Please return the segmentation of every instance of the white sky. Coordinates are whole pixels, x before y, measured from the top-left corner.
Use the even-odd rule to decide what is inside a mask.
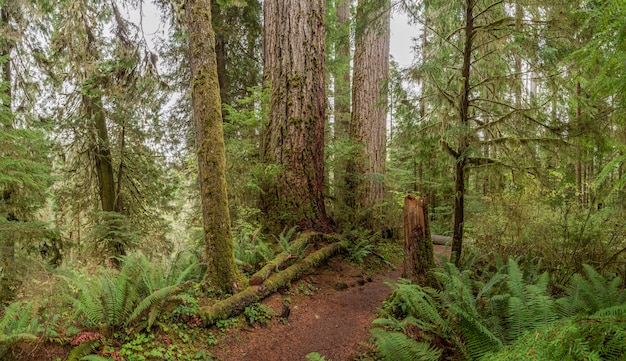
[[[406,14],[395,12],[391,21],[391,34],[390,51],[395,61],[397,61],[401,67],[406,67],[412,63],[414,56],[412,52],[413,43],[412,39],[420,36],[420,29],[414,25],[408,25],[408,19]],[[163,31],[163,27],[160,23],[160,15],[158,11],[150,1],[145,1],[143,8],[143,29],[149,38],[157,32]]]
[[[394,13],[391,22],[391,29],[390,52],[394,59],[401,67],[405,67],[409,65],[413,62],[414,56],[412,49],[414,44],[412,39],[421,35],[419,27],[415,25],[408,25],[408,19],[405,13]]]

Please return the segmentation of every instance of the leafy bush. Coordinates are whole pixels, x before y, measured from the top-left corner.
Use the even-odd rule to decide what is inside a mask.
[[[244,316],[245,316],[249,324],[252,325],[256,322],[260,323],[262,325],[266,325],[271,318],[274,312],[270,307],[257,303],[255,303],[245,308],[244,312]]]

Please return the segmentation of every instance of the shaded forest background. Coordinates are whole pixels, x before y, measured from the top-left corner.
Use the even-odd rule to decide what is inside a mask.
[[[454,269],[492,272],[505,264],[514,274],[517,264],[534,264],[536,275],[550,273],[544,291],[557,296],[583,272],[616,281],[616,294],[622,294],[626,248],[626,103],[626,9],[622,1],[488,0],[441,1],[239,0],[152,1],[162,15],[160,32],[145,34],[141,18],[145,3],[132,0],[0,0],[0,298],[7,316],[27,306],[45,310],[41,317],[52,338],[63,339],[60,329],[97,327],[106,338],[142,318],[150,327],[162,315],[158,308],[179,295],[186,306],[214,290],[216,299],[244,289],[252,275],[283,252],[305,257],[297,236],[311,230],[340,239],[345,257],[359,263],[373,259],[391,261],[402,234],[402,202],[407,193],[426,196],[431,233],[451,237]],[[118,276],[138,273],[153,276],[137,289],[136,304],[114,301],[129,309],[118,319],[100,319],[92,312],[89,285],[124,287]],[[409,45],[416,57],[411,65],[400,67],[389,56],[389,23],[392,13],[403,13],[421,29]],[[0,357],[11,344],[10,334],[26,334],[1,322]],[[69,318],[65,299],[56,293],[62,284],[82,314]],[[195,318],[197,309],[181,316],[187,321]],[[453,334],[435,336],[441,342]]]

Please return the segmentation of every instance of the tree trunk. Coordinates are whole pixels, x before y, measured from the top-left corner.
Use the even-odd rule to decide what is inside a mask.
[[[461,71],[463,82],[459,109],[461,130],[458,141],[459,142],[455,167],[456,172],[455,181],[454,225],[453,226],[453,239],[451,251],[453,256],[455,265],[459,267],[462,251],[464,220],[465,173],[467,161],[468,137],[470,98],[470,75],[472,54],[474,23],[473,9],[475,0],[467,0],[466,6],[465,25],[464,35],[465,39],[463,58],[463,63]]]
[[[336,52],[336,57],[335,61],[340,64],[335,71],[334,78],[335,83],[334,86],[335,94],[334,103],[336,130],[335,137],[344,139],[348,136],[350,121],[350,105],[351,101],[350,86],[351,77],[350,70],[350,62],[351,58],[350,47],[350,0],[338,0],[337,7],[337,29]]]
[[[227,57],[226,56],[226,35],[221,31],[217,31],[215,24],[213,22],[213,27],[215,30],[215,49],[218,79],[220,90],[220,98],[222,103],[230,104],[225,91],[228,87],[228,78],[226,70]],[[221,16],[220,6],[217,0],[211,0],[212,22],[216,21]],[[224,116],[228,114],[223,114]]]
[[[12,273],[15,268],[15,238],[10,236],[0,235],[0,267],[3,271],[0,275],[0,303],[9,300],[13,298],[15,282],[14,276]],[[11,42],[7,39],[2,39],[2,43],[0,49],[0,61],[3,61],[2,66],[2,77],[0,85],[3,86],[2,93],[1,106],[5,109],[0,109],[0,114],[3,118],[6,112],[9,116],[12,112],[12,83],[10,58],[12,47]],[[0,7],[0,25],[3,28],[9,24],[9,14],[6,3]],[[12,189],[4,189],[0,195],[4,203],[9,203],[12,193]],[[0,124],[5,129],[0,129],[0,131],[12,128],[11,116],[7,120],[3,119]],[[6,214],[7,219],[12,218],[10,214]]]
[[[433,246],[429,229],[427,210],[424,197],[423,196],[418,199],[411,195],[407,195],[404,200],[403,218],[404,236],[404,247],[403,278],[411,279],[415,284],[426,285],[430,285],[432,281],[428,273],[434,266],[434,261]]]
[[[261,204],[270,230],[277,231],[297,225],[302,229],[311,229],[321,231],[330,231],[331,227],[324,205],[324,132],[326,103],[324,61],[324,26],[325,0],[266,0],[264,4],[264,69],[265,85],[270,91],[270,101],[269,118],[264,130],[262,151],[262,159],[273,171],[266,183],[261,198]]]
[[[387,81],[389,76],[390,0],[359,0],[357,11],[356,40],[355,44],[352,97],[353,102],[350,134],[353,144],[363,147],[358,155],[352,158],[355,163],[350,170],[354,172],[351,192],[354,196],[357,210],[374,206],[380,203],[384,195],[384,183],[386,148]]]
[[[211,11],[210,0],[188,0],[186,9],[189,38],[189,50],[192,96],[192,115],[196,133],[196,144],[198,160],[200,193],[203,213],[204,233],[208,269],[207,276],[211,283],[226,292],[232,291],[236,281],[236,268],[231,233],[225,175],[225,146],[223,136],[220,93],[217,72],[214,37],[211,21]]]
[[[121,220],[112,214],[121,210],[116,207],[122,204],[116,189],[116,182],[114,172],[107,125],[101,96],[96,89],[88,89],[92,94],[83,95],[83,105],[85,109],[87,117],[93,122],[92,144],[94,156],[94,161],[98,184],[98,193],[103,214],[102,222],[110,228],[103,241],[106,242],[106,251],[109,258],[107,263],[115,267],[120,267],[120,257],[125,255],[125,245],[122,239],[116,236],[115,228],[120,228],[117,223]]]

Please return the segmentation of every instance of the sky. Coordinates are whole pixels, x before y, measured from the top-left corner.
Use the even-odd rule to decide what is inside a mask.
[[[390,52],[396,62],[402,67],[408,66],[413,62],[414,56],[412,51],[413,43],[412,39],[420,36],[420,29],[415,25],[408,25],[408,19],[406,14],[398,13],[394,13],[391,22],[391,29]]]
[[[418,27],[414,25],[408,25],[408,19],[405,13],[394,12],[391,22],[391,31],[390,52],[396,62],[402,67],[408,66],[412,63],[414,56],[412,52],[413,41],[412,40],[420,35],[420,31]],[[151,2],[144,2],[143,11],[143,29],[148,37],[163,29],[160,23],[160,16],[158,11]]]

